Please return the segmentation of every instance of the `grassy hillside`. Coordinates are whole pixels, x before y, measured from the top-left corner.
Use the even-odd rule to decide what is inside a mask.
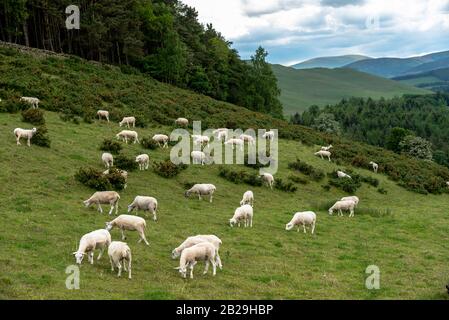
[[[403,76],[395,78],[394,79],[408,85],[412,85],[421,88],[434,91],[440,91],[449,92],[449,68],[443,68],[425,72]]]
[[[344,56],[322,57],[307,60],[303,62],[293,65],[290,67],[297,69],[322,68],[335,68],[342,67],[346,65],[360,60],[371,59],[370,57],[361,55],[342,55]]]
[[[306,110],[309,106],[314,104],[322,106],[339,102],[342,98],[347,98],[352,96],[378,98],[382,97],[389,98],[406,94],[413,94],[428,93],[428,91],[416,88],[393,81],[353,70],[344,68],[336,69],[318,69],[296,70],[292,68],[277,65],[273,65],[273,70],[278,80],[279,85],[281,89],[281,101],[284,106],[284,113],[288,115]]]
[[[253,229],[230,228],[227,223],[247,186],[233,184],[219,177],[217,166],[191,166],[174,179],[163,179],[151,171],[131,173],[126,191],[121,192],[120,213],[124,213],[126,206],[138,194],[155,196],[159,200],[160,214],[157,224],[148,219],[147,236],[151,247],[137,243],[137,234],[128,232],[128,242],[133,252],[133,280],[119,279],[111,271],[106,257],[92,266],[84,263],[81,268],[81,290],[65,289],[65,268],[74,263],[73,253],[82,234],[103,227],[109,216],[83,207],[82,203],[93,191],[76,182],[73,176],[79,167],[89,165],[101,169],[99,145],[104,138],[113,136],[119,129],[116,123],[73,124],[61,121],[56,113],[46,112],[47,125],[52,143],[51,149],[36,147],[16,146],[12,129],[28,125],[21,122],[19,114],[0,114],[0,181],[3,188],[0,197],[3,209],[0,215],[0,261],[3,271],[0,277],[0,297],[4,299],[30,298],[81,299],[283,299],[310,298],[337,299],[372,299],[399,298],[446,299],[444,287],[448,280],[449,246],[447,204],[448,196],[419,195],[405,191],[387,178],[362,169],[355,169],[357,173],[378,178],[389,194],[383,195],[365,184],[356,194],[362,199],[354,218],[331,216],[322,208],[318,210],[316,235],[284,231],[285,225],[296,211],[313,209],[346,194],[335,189],[324,191],[321,187],[324,181],[298,185],[299,190],[292,194],[260,187],[251,187],[255,194],[255,216]],[[174,268],[178,264],[170,258],[170,251],[186,237],[197,233],[214,233],[223,239],[221,253],[224,267],[213,280],[211,275],[201,276],[203,264],[196,266],[194,280],[182,280]],[[278,178],[285,178],[292,173],[286,166],[297,157],[327,172],[341,167],[312,156],[316,146],[307,146],[294,141],[280,140]],[[211,182],[218,186],[214,203],[183,198],[183,182]],[[370,291],[365,288],[366,267],[373,264],[379,266],[381,273],[381,289]],[[137,129],[142,136],[171,129],[155,125],[147,129]],[[152,161],[166,159],[170,150],[149,151]],[[138,144],[124,147],[124,153],[133,156],[143,151]],[[367,209],[389,210],[389,214],[378,214]],[[113,239],[119,239],[119,231],[113,230]]]

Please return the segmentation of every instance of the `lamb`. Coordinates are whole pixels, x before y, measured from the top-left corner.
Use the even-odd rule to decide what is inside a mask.
[[[128,172],[124,170],[118,169],[118,171],[125,180],[124,190],[125,189],[127,188]],[[110,174],[110,170],[108,169],[104,171],[103,174],[106,175]]]
[[[310,211],[305,211],[307,212],[297,212],[293,217],[290,222],[286,224],[286,226],[285,230],[289,231],[290,230],[297,226],[297,230],[299,233],[300,227],[302,224],[303,228],[304,233],[307,233],[306,228],[306,226],[311,226],[311,234],[315,234],[314,233],[316,222],[316,215],[314,212]]]
[[[149,167],[149,163],[150,159],[148,154],[142,154],[138,156],[137,156],[135,160],[139,165],[139,170],[143,171],[144,170],[148,170]]]
[[[273,175],[272,175],[269,173],[264,173],[260,175],[260,176],[262,180],[266,185],[270,187],[270,189],[273,189],[274,181],[275,181]]]
[[[103,117],[104,118],[109,122],[109,112],[105,110],[98,110],[97,113],[97,115],[100,121]]]
[[[321,149],[323,151],[328,151],[332,148],[333,148],[332,144],[326,147],[322,146]]]
[[[352,179],[352,177],[351,176],[347,174],[342,171],[338,170],[337,173],[338,178],[347,178]]]
[[[194,164],[199,164],[204,165],[206,160],[206,155],[204,152],[200,151],[193,151],[191,152],[192,162]]]
[[[122,267],[123,262],[123,269],[128,272],[128,278],[132,280],[131,273],[131,260],[132,262],[131,250],[127,244],[123,242],[117,241],[113,241],[109,246],[108,251],[108,255],[110,260],[111,266],[111,270],[114,271],[114,264],[118,269],[118,277],[122,276],[121,275]],[[128,268],[127,270],[126,263],[128,261]]]
[[[239,146],[240,151],[243,151],[244,145],[244,140],[237,138],[232,138],[228,140],[223,144],[227,145],[231,145],[233,150],[234,150],[235,146]]]
[[[339,200],[342,201],[348,201],[346,200],[354,201],[355,205],[356,208],[359,202],[359,198],[356,196],[347,196],[349,197],[344,197]]]
[[[372,161],[368,163],[372,166],[374,172],[377,173],[378,171],[379,165],[376,163]]]
[[[266,132],[262,135],[262,138],[270,140],[273,140],[275,135],[274,131],[271,130]]]
[[[132,116],[130,117],[125,117],[119,122],[119,126],[122,127],[125,123],[129,129],[131,124],[135,129],[136,118]]]
[[[124,233],[125,230],[130,231],[137,231],[140,237],[138,243],[144,241],[146,245],[150,246],[149,245],[144,232],[146,228],[146,222],[143,218],[131,215],[121,215],[109,222],[106,222],[106,230],[111,231],[115,227],[119,228],[122,236],[122,240],[126,240],[126,237]]]
[[[106,247],[110,246],[111,240],[111,236],[108,230],[101,229],[86,234],[81,237],[79,244],[78,250],[75,252],[73,252],[76,260],[76,263],[80,265],[85,255],[89,256],[88,257],[88,261],[93,264],[94,249],[101,249],[97,259],[98,260],[100,259]]]
[[[250,191],[246,191],[243,195],[243,197],[240,203],[241,206],[248,204],[252,206],[253,208],[254,200],[254,196],[253,192],[249,190]]]
[[[244,141],[248,143],[250,145],[255,145],[256,143],[255,138],[253,136],[245,134],[241,134],[239,138]]]
[[[90,207],[93,203],[98,205],[98,211],[103,214],[103,208],[102,210],[101,204],[110,204],[111,206],[109,213],[110,216],[115,206],[116,216],[118,212],[118,206],[120,198],[120,196],[117,192],[113,191],[99,191],[101,192],[96,192],[87,200],[83,201],[83,202],[86,207]]]
[[[175,120],[175,124],[179,126],[188,126],[189,123],[188,119],[184,118],[179,118]]]
[[[113,155],[110,153],[103,153],[102,156],[102,161],[106,168],[108,169],[113,166]]]
[[[168,144],[169,138],[167,135],[161,134],[157,134],[153,136],[152,139],[158,143],[159,147],[166,148],[168,148]],[[161,145],[162,142],[162,147]]]
[[[21,145],[20,140],[20,138],[27,138],[27,144],[30,148],[31,144],[31,141],[32,137],[36,134],[37,130],[37,128],[33,128],[30,130],[26,129],[16,128],[13,132],[16,137],[16,141],[17,145]]]
[[[326,157],[331,161],[331,152],[322,150],[319,151],[314,154],[321,157],[321,159],[325,159],[323,158]]]
[[[221,239],[214,235],[195,235],[197,236],[192,236],[187,238],[183,243],[172,251],[172,259],[175,259],[179,257],[184,249],[189,248],[199,243],[204,242],[208,242],[214,245],[214,246],[216,250],[216,262],[220,269],[222,269],[222,265],[221,260],[219,254],[219,249],[222,243]]]
[[[21,97],[20,100],[21,101],[32,105],[33,109],[37,109],[40,101],[38,98],[32,97]]]
[[[205,261],[206,265],[203,274],[205,274],[208,272],[209,264],[212,264],[213,270],[213,276],[217,275],[216,274],[216,249],[212,243],[206,242],[201,242],[189,248],[184,249],[181,254],[179,267],[174,268],[179,270],[183,278],[186,278],[187,268],[190,268],[190,278],[193,279],[193,269],[198,261]]]
[[[134,131],[124,130],[122,131],[116,135],[117,139],[122,139],[127,145],[128,141],[129,140],[133,140],[135,145],[135,143],[140,143],[138,137],[138,133]]]
[[[253,209],[251,205],[245,204],[235,210],[234,215],[229,221],[231,227],[233,227],[236,223],[240,227],[241,220],[242,221],[244,221],[244,225],[245,229],[248,226],[252,228],[253,214]]]
[[[343,215],[342,211],[350,211],[350,213],[349,217],[353,217],[354,215],[354,209],[356,205],[356,204],[353,200],[349,200],[343,201],[339,200],[341,201],[337,201],[329,210],[329,214],[332,215],[334,210],[338,210],[340,216],[344,216]]]
[[[143,196],[136,196],[133,202],[129,205],[128,206],[128,213],[129,213],[134,210],[139,211],[137,210],[149,211],[152,215],[153,213],[153,220],[157,222],[157,210],[158,204],[157,200],[153,197]]]
[[[210,195],[209,202],[212,203],[213,199],[213,195],[216,190],[216,187],[212,184],[195,184],[194,186],[185,192],[185,197],[189,197],[192,193],[198,195],[199,200],[202,200],[202,196]]]

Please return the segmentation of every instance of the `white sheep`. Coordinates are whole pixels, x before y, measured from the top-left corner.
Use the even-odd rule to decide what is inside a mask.
[[[172,259],[175,259],[179,257],[184,249],[189,248],[199,243],[204,242],[209,242],[215,246],[216,250],[216,262],[220,269],[222,269],[222,265],[220,256],[219,255],[219,250],[222,243],[221,239],[214,235],[195,235],[197,236],[192,236],[187,238],[184,242],[172,251]]]
[[[339,200],[342,201],[346,201],[351,200],[349,201],[354,201],[355,205],[356,208],[359,202],[359,198],[356,196],[347,196],[349,197],[344,197]]]
[[[161,134],[157,134],[152,137],[152,138],[154,141],[158,143],[159,147],[166,148],[168,148],[169,137],[167,135]]]
[[[321,157],[321,159],[325,159],[323,158],[326,157],[331,161],[331,152],[322,150],[319,151],[314,154]]]
[[[323,151],[328,151],[332,148],[333,148],[332,144],[326,147],[324,146],[321,147],[322,152]]]
[[[122,139],[127,145],[128,141],[129,140],[133,140],[135,144],[136,143],[140,143],[138,138],[138,134],[136,131],[124,130],[122,131],[116,135],[117,140],[118,139]]]
[[[128,172],[124,170],[118,169],[118,171],[123,178],[125,179],[125,183],[124,188],[125,189],[127,188]],[[110,170],[108,169],[104,171],[103,174],[106,175],[110,174]]]
[[[157,219],[157,212],[158,204],[157,199],[153,197],[143,196],[136,196],[133,202],[129,205],[128,206],[128,213],[133,212],[131,211],[136,210],[137,213],[139,211],[137,210],[149,211],[152,215],[153,213],[153,220],[156,221]]]
[[[40,107],[38,106],[40,101],[38,98],[32,97],[21,97],[20,100],[21,101],[32,105],[33,109]]]
[[[226,141],[228,138],[228,129],[226,128],[220,128],[215,130],[212,132],[215,136],[216,134],[217,139],[221,141]]]
[[[198,135],[192,135],[194,145],[202,145],[200,146],[206,145],[207,148],[209,146],[210,138],[208,136]]]
[[[122,267],[123,262],[123,268],[125,272],[128,271],[128,278],[130,279],[132,278],[131,273],[131,265],[132,259],[131,250],[127,244],[123,242],[117,241],[112,241],[108,248],[108,254],[110,261],[111,265],[111,269],[114,273],[114,264],[118,269],[118,277],[122,276],[121,275]],[[129,264],[127,269],[126,262]]]
[[[130,117],[125,117],[119,122],[119,126],[121,127],[126,124],[129,129],[131,125],[135,128],[136,118],[132,116]]]
[[[201,242],[191,247],[184,249],[181,254],[179,267],[174,268],[179,270],[183,278],[186,278],[187,268],[190,268],[190,278],[193,279],[193,269],[198,261],[205,261],[206,265],[203,274],[205,274],[208,272],[209,264],[212,264],[213,270],[213,276],[217,275],[216,274],[216,249],[212,243],[206,242]]]
[[[111,242],[111,237],[110,232],[104,229],[100,229],[86,234],[81,237],[79,244],[78,250],[75,252],[73,252],[77,264],[81,264],[84,257],[86,254],[88,257],[88,261],[93,264],[94,249],[101,249],[97,259],[98,260],[100,259],[106,247],[108,247]]]
[[[347,178],[352,179],[352,177],[351,176],[347,174],[342,171],[338,170],[337,173],[338,178]]]
[[[184,118],[179,118],[175,120],[175,124],[179,126],[188,126],[189,123],[188,119]]]
[[[109,122],[109,112],[105,110],[98,110],[97,113],[97,115],[100,121],[103,117],[104,118]]]
[[[110,204],[111,206],[109,213],[110,216],[115,206],[116,216],[118,212],[118,206],[120,198],[120,196],[117,192],[113,191],[98,191],[100,192],[96,192],[87,200],[83,201],[83,202],[86,207],[90,207],[93,203],[98,205],[98,211],[103,214],[103,208],[102,210],[101,204]]]
[[[378,171],[379,165],[376,163],[372,161],[369,162],[369,163],[372,167],[374,172],[377,173]]]
[[[237,223],[239,228],[242,220],[244,223],[244,227],[252,227],[253,217],[253,209],[251,205],[245,204],[247,205],[243,205],[235,210],[234,215],[229,221],[231,227],[233,227]]]
[[[20,145],[20,138],[27,138],[27,144],[30,148],[31,144],[31,140],[37,131],[37,128],[32,128],[31,130],[27,129],[16,128],[13,132],[16,137],[16,141],[17,145]]]
[[[194,164],[199,164],[204,165],[206,160],[206,155],[204,152],[200,151],[193,151],[191,152],[192,162]]]
[[[338,210],[339,215],[342,216],[343,216],[342,210],[343,211],[350,211],[350,213],[349,217],[353,217],[354,215],[354,209],[356,205],[354,201],[353,200],[349,200],[341,201],[342,200],[338,201],[329,209],[329,214],[332,215],[335,210]]]
[[[227,145],[231,145],[233,150],[234,150],[235,146],[239,146],[240,151],[243,151],[244,145],[244,140],[237,138],[232,138],[228,140],[223,144]]]
[[[240,203],[241,207],[242,206],[246,204],[250,204],[249,205],[253,206],[254,202],[254,195],[252,191],[248,190],[243,195],[243,197]]]
[[[273,189],[273,186],[275,181],[273,175],[269,173],[262,173],[260,176],[262,180],[266,185],[270,187],[270,189]]]
[[[137,162],[139,165],[139,170],[143,171],[144,170],[148,170],[149,166],[150,159],[148,154],[141,154],[136,157],[135,162]]]
[[[192,193],[198,195],[199,200],[202,200],[202,196],[210,195],[209,202],[212,203],[213,199],[213,195],[216,190],[216,187],[212,184],[195,184],[194,186],[185,192],[185,197],[189,197]]]
[[[270,140],[273,140],[275,135],[274,131],[271,130],[266,132],[262,135],[262,138]]]
[[[449,181],[447,181],[446,184],[449,188]]]
[[[101,158],[103,163],[107,169],[108,169],[113,166],[113,155],[110,153],[103,153]]]
[[[314,234],[315,227],[316,223],[316,215],[314,212],[310,211],[305,211],[307,212],[297,212],[293,217],[290,222],[286,224],[286,228],[284,228],[288,231],[292,229],[297,225],[297,229],[298,233],[302,224],[303,228],[304,233],[307,233],[306,228],[306,226],[311,226],[311,233]]]
[[[246,142],[250,145],[255,145],[256,143],[256,141],[254,137],[250,135],[244,134],[242,134],[238,137],[242,140]]]
[[[146,245],[150,245],[149,244],[145,236],[146,222],[143,218],[131,215],[121,215],[109,222],[106,222],[106,230],[110,231],[115,227],[121,231],[122,240],[126,240],[126,237],[124,231],[137,231],[139,235],[140,239],[139,239],[138,243],[144,241]]]

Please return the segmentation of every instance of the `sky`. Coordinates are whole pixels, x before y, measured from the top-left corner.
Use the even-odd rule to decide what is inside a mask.
[[[249,58],[260,44],[269,52],[268,60],[272,63],[289,65],[315,57],[351,54],[361,54],[373,57],[407,57],[439,51],[449,50],[449,0],[180,0],[186,4],[196,8],[201,23],[212,23],[215,29],[223,34],[226,39],[233,42],[233,47],[237,49],[243,59]]]

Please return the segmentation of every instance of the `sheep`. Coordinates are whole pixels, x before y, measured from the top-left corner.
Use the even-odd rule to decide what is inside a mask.
[[[37,128],[33,128],[30,130],[26,129],[16,128],[13,132],[16,137],[16,141],[17,145],[21,145],[20,140],[20,138],[27,138],[27,144],[30,148],[31,144],[31,141],[32,137],[36,134],[37,130]]]
[[[297,212],[293,217],[290,222],[286,224],[286,226],[285,230],[289,231],[290,230],[297,226],[297,231],[298,233],[302,224],[303,228],[304,233],[307,233],[306,229],[306,225],[311,227],[311,234],[315,234],[314,233],[316,222],[316,215],[314,212],[310,211],[305,211],[307,212]]]
[[[208,136],[196,135],[192,135],[192,137],[194,140],[193,144],[194,143],[196,145],[206,145],[207,148],[209,146],[210,138]]]
[[[321,157],[321,159],[325,159],[323,158],[326,157],[331,161],[331,152],[322,150],[319,151],[314,154]]]
[[[240,203],[241,207],[242,206],[246,204],[250,204],[249,205],[253,206],[254,202],[254,196],[253,192],[249,190],[250,191],[246,191],[243,195],[243,197]]]
[[[332,148],[333,148],[332,144],[326,147],[322,146],[321,149],[321,151],[328,151]]]
[[[73,252],[76,260],[76,263],[80,265],[85,255],[89,256],[88,257],[88,261],[93,264],[94,249],[100,249],[100,252],[97,258],[98,261],[101,257],[106,247],[108,247],[111,242],[111,236],[108,230],[101,229],[86,234],[81,237],[79,244],[78,250],[75,252]]]
[[[275,181],[273,175],[272,175],[269,173],[264,173],[260,175],[261,178],[266,185],[270,187],[270,189],[273,189],[274,181]]]
[[[32,105],[33,109],[37,109],[40,101],[38,98],[32,97],[21,97],[20,100],[21,101]]]
[[[347,196],[349,197],[344,197],[339,200],[342,201],[346,201],[351,200],[349,201],[354,201],[355,205],[356,208],[359,202],[359,198],[356,196]]]
[[[253,209],[251,205],[245,204],[235,210],[234,215],[229,221],[231,227],[233,227],[236,223],[240,228],[240,224],[242,220],[244,221],[244,225],[245,229],[248,226],[252,228],[253,214]]]
[[[150,211],[153,215],[153,220],[157,222],[157,212],[158,204],[157,200],[153,197],[143,196],[136,196],[132,203],[128,206],[128,213],[129,213],[134,210],[139,211],[137,210]]]
[[[168,144],[169,138],[167,135],[161,134],[157,134],[153,136],[152,139],[158,143],[159,147],[166,148],[168,148]],[[162,147],[161,145],[162,142]]]
[[[197,194],[200,201],[201,199],[202,201],[202,196],[208,195],[210,196],[209,201],[211,204],[213,200],[213,195],[216,190],[216,187],[212,184],[195,184],[194,186],[185,192],[185,197],[189,197],[192,194]]]
[[[226,141],[228,137],[228,129],[226,128],[220,128],[215,130],[212,132],[215,136],[216,134],[217,139],[221,141]]]
[[[143,241],[149,246],[149,244],[145,236],[146,222],[143,218],[131,215],[121,215],[109,222],[106,222],[106,230],[111,231],[116,226],[121,232],[122,240],[127,240],[124,232],[125,230],[130,231],[137,231],[140,238],[138,242],[139,243]]]
[[[255,138],[253,136],[245,134],[242,134],[238,137],[242,140],[246,142],[250,145],[255,145],[256,143]]]
[[[125,180],[124,190],[125,189],[127,188],[128,172],[124,170],[119,169],[118,171]],[[106,175],[110,174],[110,170],[108,169],[104,171],[103,174]]]
[[[101,158],[103,163],[107,169],[108,169],[113,166],[113,155],[110,153],[103,153]]]
[[[217,275],[216,274],[216,249],[212,243],[206,242],[201,242],[189,248],[184,249],[181,254],[179,267],[174,268],[180,271],[183,278],[187,278],[186,277],[187,268],[190,268],[190,278],[193,279],[193,269],[198,261],[205,261],[206,265],[203,274],[205,274],[208,272],[209,264],[212,264],[213,270],[213,276]]]
[[[107,120],[108,123],[109,121],[109,112],[105,110],[98,110],[97,113],[97,115],[100,121],[103,117]]]
[[[214,235],[195,235],[197,236],[192,236],[187,238],[183,243],[172,251],[172,259],[175,259],[179,257],[184,249],[189,248],[199,243],[204,242],[208,242],[212,244],[213,244],[216,249],[216,262],[220,269],[222,269],[222,265],[220,256],[219,255],[219,249],[222,243],[221,239]]]
[[[131,260],[132,262],[131,250],[127,244],[123,242],[117,241],[112,241],[108,248],[108,254],[111,265],[112,272],[114,272],[114,264],[118,269],[118,277],[121,277],[122,265],[123,262],[123,269],[128,272],[128,278],[132,280],[131,271]],[[126,263],[128,261],[128,268],[127,270]]]
[[[349,217],[353,217],[354,215],[354,209],[356,205],[356,204],[353,200],[349,200],[343,201],[339,200],[341,201],[337,201],[329,210],[329,214],[332,215],[334,210],[338,210],[340,216],[343,216],[342,210],[349,211],[350,211],[350,213]]]
[[[275,135],[274,131],[271,130],[266,132],[262,135],[262,138],[270,140],[273,140]]]
[[[139,170],[143,171],[144,170],[148,170],[149,166],[149,163],[150,159],[148,154],[141,154],[136,157],[135,162],[137,162],[139,165]]]
[[[449,188],[449,181],[447,181],[446,184]]]
[[[206,160],[206,155],[204,152],[200,151],[193,151],[191,152],[192,162],[194,164],[199,164],[204,165]]]
[[[227,145],[231,145],[233,150],[235,146],[239,146],[240,151],[243,151],[244,145],[244,140],[237,138],[232,138],[228,140],[223,144]]]
[[[369,162],[369,163],[372,167],[374,172],[377,173],[378,171],[379,165],[376,163],[372,161]]]
[[[188,126],[189,123],[188,119],[184,118],[179,118],[175,120],[175,124],[179,126]]]
[[[122,127],[125,123],[129,129],[130,127],[131,123],[134,128],[135,128],[136,118],[132,116],[130,117],[125,117],[119,122],[119,126]]]
[[[134,145],[136,143],[140,143],[138,137],[138,133],[134,131],[124,130],[122,131],[116,135],[117,140],[118,139],[122,139],[127,145],[128,141],[128,140],[132,139],[134,141]]]
[[[349,175],[339,170],[338,169],[337,174],[338,178],[347,178],[351,179],[353,178]]]
[[[90,207],[93,203],[98,205],[98,211],[103,214],[103,208],[102,210],[101,204],[110,204],[111,206],[109,213],[110,216],[115,206],[116,216],[118,212],[118,206],[120,198],[120,196],[117,192],[113,191],[99,191],[101,192],[96,192],[87,200],[83,201],[83,202],[86,207]]]

